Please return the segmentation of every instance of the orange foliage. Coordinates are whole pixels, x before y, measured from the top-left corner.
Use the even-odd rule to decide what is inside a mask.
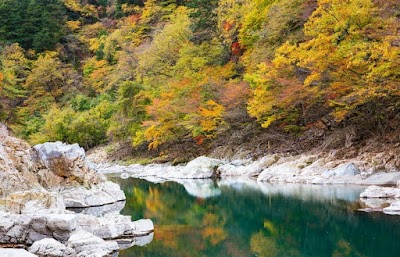
[[[141,14],[134,14],[129,16],[128,15],[127,20],[128,24],[132,26],[136,25],[136,24],[141,18]]]
[[[232,21],[224,21],[222,25],[224,31],[228,32],[229,31],[233,28],[235,23]]]
[[[202,145],[205,139],[206,138],[202,135],[200,135],[195,137],[194,136],[194,140],[195,140],[197,145]]]
[[[246,103],[250,93],[250,89],[248,83],[247,83],[243,81],[239,81],[241,82],[227,84],[222,87],[221,88],[221,101],[227,110],[232,109],[241,105],[242,104]]]

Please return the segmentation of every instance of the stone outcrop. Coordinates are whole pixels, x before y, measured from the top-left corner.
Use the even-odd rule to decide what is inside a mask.
[[[342,184],[365,185],[381,185],[395,185],[399,176],[399,172],[395,173],[379,173],[371,174],[364,168],[363,163],[351,162],[340,160],[332,161],[331,159],[322,157],[316,155],[280,156],[275,154],[266,156],[256,161],[244,160],[223,161],[202,156],[195,159],[184,166],[174,166],[158,164],[153,164],[144,166],[137,164],[127,166],[104,164],[97,165],[97,170],[101,173],[110,174],[108,173],[121,174],[122,179],[130,177],[141,178],[154,182],[160,182],[168,180],[176,181],[184,179],[208,179],[217,177],[224,178],[234,177],[249,178],[253,178],[260,182],[281,183],[324,184]]]
[[[47,169],[58,176],[66,179],[69,183],[74,184],[78,183],[79,185],[89,186],[93,184],[97,184],[105,181],[105,178],[90,169],[86,162],[84,149],[77,144],[69,145],[59,142],[50,142],[46,143],[33,146],[34,160],[40,163]]]
[[[252,177],[256,177],[265,169],[269,167],[275,163],[279,160],[279,155],[272,155],[270,156],[266,156],[254,162],[248,161],[235,160],[231,162],[218,167],[217,171],[221,177],[232,177],[241,176]]]
[[[400,188],[376,186],[369,186],[365,191],[360,194],[360,197],[367,207],[362,210],[373,211],[382,211],[387,214],[394,215],[400,215]]]
[[[154,230],[153,223],[149,220],[141,220],[132,222],[130,217],[118,214],[124,205],[125,195],[117,184],[106,181],[105,176],[92,169],[86,161],[84,149],[75,144],[69,145],[58,142],[37,145],[32,148],[23,141],[9,135],[4,126],[0,126],[0,244],[7,245],[21,245],[30,246],[29,250],[32,254],[22,250],[6,249],[0,249],[0,256],[34,256],[110,256],[116,253],[120,248],[116,241],[122,239],[126,241],[143,243],[149,240],[148,236]],[[79,208],[80,213],[72,212],[66,208]],[[147,237],[141,241],[136,237]],[[81,208],[93,207],[87,211]]]

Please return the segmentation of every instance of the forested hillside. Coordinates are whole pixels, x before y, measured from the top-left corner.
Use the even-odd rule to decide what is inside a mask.
[[[148,149],[160,155],[175,145],[181,144],[205,151],[232,140],[237,144],[249,142],[254,139],[268,150],[274,142],[288,140],[313,146],[326,135],[350,126],[355,134],[352,142],[361,141],[372,136],[382,136],[398,131],[400,124],[400,0],[135,0],[0,0],[0,120],[8,125],[17,135],[34,143],[59,140],[70,143],[78,143],[87,149],[109,142],[119,142],[131,149]],[[399,132],[393,140],[400,140]]]

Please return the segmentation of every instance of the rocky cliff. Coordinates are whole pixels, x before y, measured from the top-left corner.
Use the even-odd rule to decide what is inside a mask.
[[[67,145],[60,142],[47,143],[31,147],[25,142],[10,135],[4,125],[0,125],[0,245],[13,247],[18,246],[26,248],[30,246],[29,251],[39,256],[87,256],[91,254],[98,256],[109,256],[115,254],[121,246],[115,241],[122,239],[130,245],[138,241],[142,244],[152,238],[153,225],[150,220],[143,220],[132,222],[129,217],[118,214],[124,205],[125,196],[117,184],[107,181],[104,176],[94,171],[86,160],[84,150],[77,145]],[[78,215],[67,208],[86,208]],[[14,251],[16,256],[21,256],[21,250],[6,249],[8,255]],[[4,249],[0,249],[0,254]]]

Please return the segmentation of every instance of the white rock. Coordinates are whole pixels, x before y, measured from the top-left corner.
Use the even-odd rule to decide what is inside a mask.
[[[390,206],[383,209],[383,211],[385,214],[396,215],[400,215],[400,201],[395,201],[397,202],[393,202]]]
[[[397,182],[400,181],[400,172],[387,173],[383,172],[379,172],[370,176],[366,179],[362,181],[363,184],[368,185],[397,185]]]
[[[234,166],[244,166],[244,161],[240,160],[234,160],[229,163],[230,164]]]
[[[119,185],[115,183],[107,181],[93,186],[89,189],[82,187],[77,187],[69,188],[65,189],[60,192],[63,196],[66,207],[71,207],[73,208],[99,206],[110,204],[120,201],[126,200],[125,196]]]
[[[50,160],[54,158],[59,158],[63,157],[70,160],[83,159],[85,158],[85,153],[84,149],[79,146],[78,144],[74,144],[70,145],[58,141],[56,142],[47,142],[43,144],[38,144],[33,147],[37,152],[39,157],[43,162],[46,166],[48,168]]]
[[[215,175],[215,171],[217,167],[223,164],[223,161],[216,159],[205,157],[206,156],[201,156],[189,162],[183,169],[181,173],[182,174],[177,174],[176,178],[192,178],[196,179],[209,178],[213,177]]]
[[[99,238],[88,232],[83,230],[76,230],[71,236],[68,241],[67,246],[74,249],[78,254],[78,256],[89,256],[92,254],[98,254],[94,256],[105,256],[111,254],[119,249],[117,242],[111,241],[104,241],[103,239]]]
[[[55,240],[51,238],[47,238],[40,240],[33,243],[31,247],[29,248],[29,252],[30,252],[37,255],[41,257],[72,257],[76,256],[76,251],[71,248],[66,246]]]
[[[0,212],[0,243],[4,244],[15,243],[13,244],[20,243],[24,243],[26,239],[28,232],[28,228],[31,222],[31,218],[25,215],[19,215],[2,212]]]
[[[268,155],[252,163],[245,163],[248,165],[237,165],[237,163],[233,163],[233,162],[226,164],[223,165],[218,168],[218,172],[222,178],[223,177],[240,176],[253,177],[258,176],[262,170],[269,167],[280,159],[277,155]]]
[[[8,195],[6,199],[6,210],[10,212],[17,213],[34,213],[39,210],[46,209],[57,209],[64,210],[65,206],[62,198],[60,194],[53,192],[49,192],[43,190],[39,191],[30,191],[18,192]]]
[[[259,181],[281,182],[286,182],[287,180],[296,176],[300,173],[301,170],[295,163],[291,162],[286,162],[276,165],[274,165],[266,169],[261,172],[257,179]]]
[[[361,198],[400,198],[400,188],[381,187],[379,186],[370,186],[362,193],[360,195]]]
[[[354,176],[360,174],[360,171],[356,165],[352,163],[348,163],[340,165],[334,169],[325,171],[322,175],[323,177],[327,177],[346,176]]]
[[[131,176],[129,175],[131,174],[125,172],[121,173],[120,178],[123,179],[127,179]]]
[[[37,257],[37,255],[35,255],[26,251],[27,250],[20,249],[16,249],[0,248],[0,256],[3,257]]]

